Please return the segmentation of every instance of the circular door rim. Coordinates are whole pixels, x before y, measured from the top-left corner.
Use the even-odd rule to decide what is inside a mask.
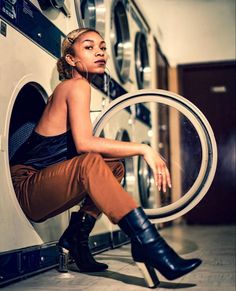
[[[154,209],[144,209],[147,215],[156,222],[166,222],[177,218],[183,215],[189,211],[200,202],[200,200],[204,197],[212,182],[215,174],[217,163],[217,147],[213,131],[208,121],[201,111],[192,103],[184,97],[172,92],[164,90],[150,90],[142,89],[144,90],[139,90],[133,93],[127,93],[112,101],[107,108],[104,109],[96,119],[93,124],[93,131],[95,136],[99,135],[99,131],[110,118],[119,111],[128,106],[143,102],[157,102],[168,105],[173,107],[185,115],[193,124],[200,138],[202,149],[202,163],[198,177],[189,191],[178,200],[167,206]],[[195,183],[199,183],[200,180],[201,182],[199,186]],[[192,194],[193,190],[196,191]]]

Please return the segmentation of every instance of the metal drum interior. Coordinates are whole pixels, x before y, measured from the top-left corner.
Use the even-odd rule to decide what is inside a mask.
[[[45,107],[46,100],[47,96],[43,89],[37,84],[32,82],[33,83],[26,84],[20,91],[15,101],[11,115],[9,133],[9,140],[8,144],[9,152],[9,159],[13,156],[16,151],[24,142],[29,136],[40,118]],[[54,217],[42,223],[37,223],[31,222],[31,223],[43,242],[51,242],[57,240],[68,222],[68,216],[66,212],[62,214]]]
[[[162,222],[172,220],[184,214],[193,208],[204,196],[209,188],[214,176],[217,162],[217,148],[213,132],[207,120],[197,107],[182,96],[163,90],[140,90],[132,94],[126,94],[111,102],[107,109],[102,112],[94,122],[94,134],[98,135],[101,130],[109,120],[121,110],[128,106],[145,102],[145,104],[150,103],[156,103],[156,107],[161,106],[168,107],[170,114],[170,125],[169,139],[170,141],[168,145],[170,154],[170,164],[169,168],[172,178],[172,188],[165,193],[161,191],[156,199],[159,203],[158,208],[146,209],[146,213],[156,222]],[[158,140],[158,129],[156,135]]]

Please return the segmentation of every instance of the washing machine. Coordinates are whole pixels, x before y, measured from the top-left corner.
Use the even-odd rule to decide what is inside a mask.
[[[131,62],[131,45],[129,27],[129,0],[74,0],[76,13],[79,26],[90,27],[98,30],[105,40],[107,44],[107,52],[109,56],[107,64],[107,74],[110,79],[110,89],[115,91],[116,84],[121,85],[126,92],[130,91],[131,83],[129,79]]]
[[[151,88],[151,65],[150,48],[149,39],[150,29],[145,19],[136,5],[134,1],[130,1],[130,29],[132,48],[132,61],[130,74],[133,85],[133,90],[148,88],[146,89]]]
[[[22,0],[14,1],[0,0],[0,50],[2,55],[7,52],[6,56],[1,59],[1,72],[5,72],[0,77],[1,93],[0,100],[2,112],[0,119],[0,151],[1,171],[0,175],[1,193],[0,211],[1,215],[0,228],[1,235],[0,246],[0,285],[29,272],[33,273],[53,266],[58,264],[58,252],[56,243],[69,222],[70,211],[65,212],[42,223],[35,223],[28,220],[21,209],[15,196],[11,180],[9,165],[9,160],[18,148],[28,137],[42,114],[48,97],[59,82],[56,66],[56,62],[60,55],[61,42],[67,33],[72,30],[78,28],[80,21],[76,12],[76,4],[80,1],[34,1]],[[92,93],[91,112],[91,118],[100,112],[106,104],[105,100],[106,95],[102,95],[94,86]],[[107,227],[102,226],[103,232]]]
[[[76,5],[77,13],[82,21],[81,25],[97,29],[103,36],[107,44],[107,50],[109,57],[107,65],[107,69],[103,82],[101,79],[103,78],[98,76],[94,81],[95,86],[101,91],[95,94],[102,94],[103,98],[103,103],[107,102],[107,98],[111,100],[117,98],[131,89],[132,82],[130,80],[131,52],[129,26],[129,1],[123,0],[117,0],[113,1],[107,0],[89,0],[85,1],[75,1]],[[105,127],[102,133],[104,137],[109,138],[123,140],[132,140],[132,127],[130,123],[132,119],[132,112],[128,107],[127,110],[123,110],[114,120]],[[128,189],[133,196],[134,194],[134,188],[132,188],[132,183],[134,183],[132,176],[134,172],[133,165],[133,158],[125,159],[126,174],[123,183],[124,188]],[[97,229],[103,229],[99,227],[99,222],[102,223],[106,220],[106,225],[110,227],[112,235],[111,240],[115,246],[123,241],[122,235],[117,228],[107,223],[106,218],[101,217],[97,224],[93,233],[98,234]],[[94,119],[99,111],[98,106],[94,106],[91,113]]]
[[[130,92],[132,85],[132,80],[130,80],[131,61],[132,53],[132,48],[130,32],[129,15],[129,0],[114,0],[112,1],[106,0],[106,4],[107,14],[108,18],[106,24],[106,29],[105,40],[108,46],[108,50],[109,58],[107,65],[111,77],[111,81],[110,88],[111,98],[115,98],[115,91],[120,89],[115,88],[120,85],[126,92]]]
[[[155,183],[151,168],[148,165],[142,157],[143,156],[134,156],[135,173],[137,182],[136,185],[136,192],[139,196],[139,204],[144,208],[157,208],[160,204],[159,197],[160,195],[157,187]],[[153,124],[152,113],[150,109],[150,103],[140,103],[136,107],[136,113],[133,125],[133,139],[135,142],[148,144],[148,145],[153,147],[153,135],[154,133],[153,128]]]
[[[1,280],[6,282],[12,278],[26,274],[32,262],[32,272],[57,264],[58,256],[55,244],[68,223],[68,211],[41,224],[34,223],[28,220],[21,209],[15,196],[11,180],[9,165],[9,159],[30,134],[38,121],[45,106],[48,97],[59,81],[55,63],[60,54],[60,48],[64,33],[55,25],[30,1],[8,1],[0,0],[0,24],[1,28],[0,39],[0,47],[1,55],[5,57],[1,59],[1,74],[0,78],[1,92],[0,100],[2,113],[0,119],[0,146],[1,174],[0,172],[1,195],[0,211],[1,215],[0,229],[1,235],[0,246],[1,268]],[[9,261],[12,267],[9,272],[5,273],[8,268]]]
[[[132,141],[133,131],[131,113],[128,109],[124,109],[112,117],[109,121],[105,126],[103,130],[107,138],[120,141],[124,141],[128,142]],[[122,159],[125,169],[125,173],[124,177],[121,182],[122,187],[139,203],[139,197],[136,191],[136,183],[137,183],[135,174],[135,170],[134,157],[129,157]],[[115,247],[119,246],[129,241],[127,237],[120,229],[117,225],[111,224],[112,246]]]
[[[150,37],[151,34],[149,26],[136,5],[133,1],[130,1],[130,22],[131,40],[133,48],[133,56],[132,58],[133,62],[131,68],[131,78],[133,81],[133,90],[135,91],[146,88],[152,88],[154,79],[152,76],[152,70],[155,70],[154,63],[154,58],[152,57],[153,51],[151,50]],[[154,144],[156,131],[152,126],[156,127],[156,123],[152,124],[152,116],[155,120],[156,108],[154,105],[151,109],[149,104],[146,103],[133,105],[135,117],[133,124],[133,140],[140,143],[146,143],[153,147],[157,145]],[[156,207],[158,202],[158,195],[150,168],[146,164],[142,157],[135,157],[135,170],[137,183],[136,184],[136,191],[139,195],[140,205],[146,208]]]
[[[115,0],[113,1],[107,1],[109,4],[108,14],[110,15],[109,22],[107,26],[106,40],[108,44],[110,58],[108,63],[108,67],[111,77],[109,89],[109,95],[112,101],[127,92],[131,92],[133,85],[133,81],[131,78],[132,62],[133,64],[132,46],[130,20],[130,1],[126,0]],[[128,107],[112,118],[110,122],[113,131],[111,131],[113,138],[120,140],[133,141],[133,123],[134,117],[132,108]],[[123,182],[123,186],[134,198],[139,203],[136,189],[137,180],[135,174],[135,170],[134,157],[125,158],[125,165],[126,173]],[[114,247],[124,243],[128,241],[126,236],[120,230],[118,226],[112,225],[112,239]]]
[[[39,6],[44,14],[56,24],[58,23],[57,18],[68,19],[69,16],[70,21],[64,22],[64,26],[60,28],[67,34],[70,31],[79,27],[89,27],[98,30],[103,37],[105,34],[105,4],[103,0],[85,0],[63,1],[47,1],[43,0],[39,2]],[[103,77],[98,76],[92,83],[90,113],[92,122],[108,102],[108,98],[103,91],[106,90],[106,85],[108,81],[105,76]],[[102,216],[97,222],[91,235],[90,246],[94,252],[100,251],[110,247],[110,223],[106,217]],[[79,210],[80,206],[78,205],[69,209],[69,217],[72,212]],[[56,13],[57,17],[54,17]]]
[[[79,27],[89,27],[98,30],[103,37],[105,34],[105,18],[106,16],[104,0],[85,0],[63,1],[48,1],[42,0],[40,1],[35,1],[38,7],[45,16],[59,26],[62,31],[66,34]],[[94,120],[104,107],[108,104],[109,100],[106,93],[107,92],[108,80],[106,76],[98,76],[92,81],[90,112],[91,121],[93,122]],[[110,248],[111,236],[111,230],[110,223],[104,215],[97,221],[90,238],[90,246],[94,252],[96,252]],[[68,212],[68,216],[70,217],[71,213],[80,209],[80,204],[71,208]],[[61,18],[68,20],[62,24],[59,20]],[[106,137],[104,133],[102,137]]]

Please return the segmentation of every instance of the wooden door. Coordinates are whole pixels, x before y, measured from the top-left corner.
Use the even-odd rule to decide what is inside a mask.
[[[235,185],[236,175],[235,165],[236,161],[235,142],[236,136],[235,132],[236,120],[236,64],[233,62],[223,62],[221,63],[184,65],[178,66],[179,78],[180,94],[187,98],[197,106],[203,113],[211,124],[216,138],[218,149],[218,163],[215,178],[207,194],[197,207],[196,207],[186,215],[187,222],[192,223],[211,223],[215,224],[224,223],[235,223],[236,203],[236,189]]]

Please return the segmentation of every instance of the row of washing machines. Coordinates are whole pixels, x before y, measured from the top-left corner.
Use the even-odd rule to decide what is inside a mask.
[[[134,1],[128,0],[79,0],[69,1],[55,0],[51,1],[41,0],[0,0],[0,51],[1,55],[0,70],[0,102],[1,106],[0,123],[0,162],[1,166],[0,177],[0,285],[27,274],[57,265],[58,261],[56,242],[68,224],[71,212],[79,210],[79,205],[70,210],[63,213],[42,223],[33,223],[26,218],[16,199],[10,176],[9,159],[30,134],[38,120],[43,110],[48,97],[59,81],[55,62],[60,55],[60,46],[63,39],[68,32],[79,27],[89,27],[96,28],[103,36],[107,44],[109,57],[106,74],[95,79],[92,86],[91,111],[91,118],[93,122],[98,115],[111,101],[127,92],[131,92],[144,88],[156,88],[156,74],[155,43],[149,27]],[[154,127],[153,118],[157,113],[156,105],[144,104],[133,105],[119,112],[107,123],[102,132],[103,137],[126,141],[144,142],[156,147],[158,138]],[[156,208],[159,204],[159,195],[149,168],[141,157],[137,156],[125,159],[126,174],[122,182],[123,186],[136,200],[139,204],[146,208]],[[103,215],[97,223],[91,237],[91,247],[95,252],[121,245],[127,241],[126,236]]]

